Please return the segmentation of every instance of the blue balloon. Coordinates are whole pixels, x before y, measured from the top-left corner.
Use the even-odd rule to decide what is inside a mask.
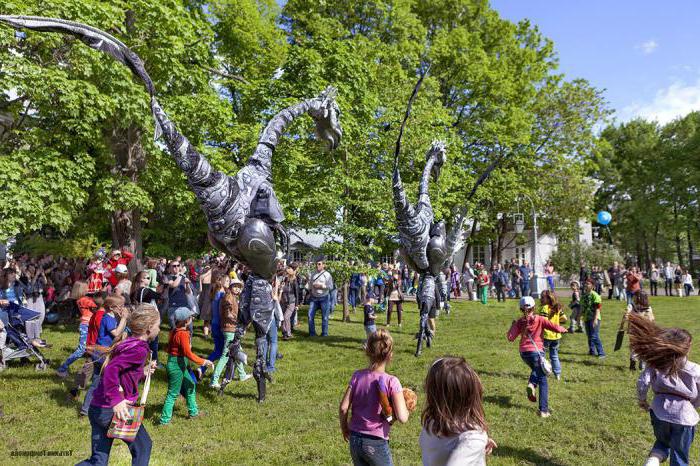
[[[604,211],[599,211],[597,214],[597,222],[603,226],[607,225],[611,222],[612,218],[610,212]]]

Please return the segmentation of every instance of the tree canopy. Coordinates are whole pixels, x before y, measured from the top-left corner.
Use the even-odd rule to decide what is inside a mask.
[[[102,28],[126,43],[145,61],[165,110],[183,133],[221,170],[233,174],[251,154],[260,130],[273,113],[301,99],[314,96],[328,84],[337,86],[344,135],[340,147],[329,154],[312,135],[312,121],[303,118],[294,124],[272,160],[274,183],[290,227],[328,231],[343,239],[336,256],[361,258],[397,247],[390,185],[394,145],[407,100],[421,70],[431,66],[407,125],[399,167],[409,195],[415,195],[426,152],[433,138],[446,140],[449,160],[438,183],[430,184],[436,215],[450,223],[458,209],[466,209],[479,226],[469,241],[493,240],[497,246],[508,228],[508,216],[521,192],[531,196],[542,218],[542,231],[573,238],[579,217],[592,215],[592,190],[585,176],[600,147],[592,130],[607,114],[601,92],[581,79],[568,80],[558,72],[555,45],[526,20],[515,24],[500,17],[485,0],[444,0],[340,1],[289,0],[281,10],[274,0],[148,1],[10,0],[1,12],[66,18]],[[0,29],[0,56],[0,110],[13,118],[0,139],[0,175],[4,180],[0,237],[39,232],[48,237],[88,237],[144,249],[147,254],[195,253],[207,249],[205,221],[181,174],[161,145],[152,141],[153,125],[146,92],[125,67],[66,36]],[[477,177],[498,157],[502,162],[470,202],[466,200]]]

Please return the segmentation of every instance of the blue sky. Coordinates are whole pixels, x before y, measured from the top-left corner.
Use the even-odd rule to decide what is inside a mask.
[[[605,89],[605,95],[619,122],[639,116],[664,123],[693,110],[700,110],[700,1],[680,0],[607,0],[491,0],[491,4],[504,18],[515,21],[527,18],[541,30],[543,34],[553,40],[559,57],[560,69],[568,78],[579,77],[587,79],[597,88]]]

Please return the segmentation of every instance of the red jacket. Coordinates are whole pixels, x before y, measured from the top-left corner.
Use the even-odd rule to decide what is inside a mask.
[[[126,265],[133,259],[134,255],[126,251],[122,251],[120,259],[110,259],[107,264],[107,268],[110,272],[107,277],[110,284],[114,287],[118,284],[118,280],[113,270],[120,264]]]
[[[567,330],[563,327],[554,324],[546,318],[540,315],[528,315],[514,321],[513,322],[507,334],[508,341],[513,341],[519,336],[521,337],[519,347],[519,352],[538,352],[543,350],[543,341],[542,337],[543,329],[547,329],[559,333],[566,333]],[[536,346],[532,345],[534,340]]]

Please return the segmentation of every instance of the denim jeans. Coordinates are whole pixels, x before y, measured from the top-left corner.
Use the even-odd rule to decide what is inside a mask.
[[[522,281],[520,286],[521,292],[521,296],[525,297],[526,296],[530,296],[530,282],[528,281]]]
[[[264,351],[266,358],[266,368],[267,372],[275,372],[275,363],[277,358],[278,346],[278,320],[274,315],[273,317],[272,323],[266,337],[266,341],[263,345]]]
[[[79,329],[79,341],[78,345],[75,350],[59,368],[59,372],[66,372],[71,364],[80,358],[85,354],[86,348],[86,343],[88,331],[88,324],[80,324]]]
[[[359,288],[353,287],[349,287],[348,292],[348,302],[353,309],[360,303],[358,303],[359,295]]]
[[[79,463],[75,466],[94,465],[107,465],[109,461],[109,456],[114,439],[106,437],[113,415],[113,410],[109,408],[104,408],[92,406],[89,408],[88,417],[92,428],[91,439],[91,444],[92,454],[90,458]],[[152,446],[152,442],[143,424],[142,424],[133,442],[125,442],[127,445],[132,456],[132,466],[145,466],[149,464]]]
[[[552,365],[552,372],[556,375],[561,375],[561,364],[558,353],[561,340],[559,339],[553,340],[545,339],[543,340],[544,344],[545,352],[548,351],[550,360]]]
[[[544,355],[544,353],[532,351],[534,352],[521,352],[521,357],[531,370],[531,373],[529,377],[529,382],[539,388],[539,410],[542,412],[548,412],[548,384],[547,377],[542,368],[540,362],[540,357]]]
[[[393,466],[393,462],[388,440],[372,437],[365,435],[352,432],[349,440],[351,457],[354,466]]]
[[[214,347],[212,352],[208,355],[206,359],[214,362],[221,358],[224,351],[224,345],[225,337],[219,326],[212,326],[211,331],[212,336],[214,343]],[[205,374],[207,367],[206,365],[202,365],[200,368],[202,374]]]
[[[651,409],[650,412],[651,422],[656,440],[651,451],[655,456],[659,456],[662,462],[670,456],[670,466],[687,466],[689,463],[689,452],[694,436],[695,426],[687,426],[671,423],[658,419]]]
[[[310,298],[310,304],[308,313],[309,325],[309,336],[316,336],[316,332],[314,319],[317,311],[320,307],[322,315],[322,331],[321,336],[328,336],[328,325],[330,313],[330,296],[328,295],[320,298],[314,297]]]
[[[585,321],[585,325],[589,348],[589,355],[605,356],[605,351],[604,353],[602,342],[599,335],[600,327],[600,320],[594,325],[595,320],[589,320]]]

